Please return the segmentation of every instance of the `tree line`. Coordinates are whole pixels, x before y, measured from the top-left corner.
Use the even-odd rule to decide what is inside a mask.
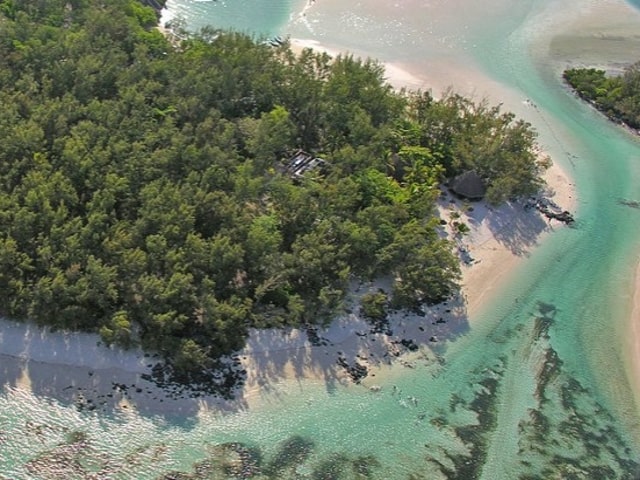
[[[636,130],[640,129],[640,61],[627,67],[621,75],[608,75],[604,70],[592,68],[582,68],[568,69],[563,72],[563,78],[581,98],[588,101],[614,121],[622,123]]]
[[[535,134],[530,125],[497,108],[449,92],[437,100],[428,92],[395,91],[385,82],[382,64],[341,54],[335,58],[307,49],[296,56],[287,43],[275,48],[244,34],[206,29],[172,44],[156,28],[156,11],[133,0],[0,0],[0,209],[0,313],[56,327],[99,332],[106,342],[127,346],[138,343],[163,355],[178,373],[204,369],[220,355],[242,347],[248,328],[279,327],[324,322],[340,311],[349,280],[391,275],[395,280],[392,295],[393,306],[407,307],[444,300],[456,291],[460,267],[449,242],[438,235],[435,204],[441,182],[463,171],[475,169],[488,184],[488,200],[497,203],[538,190],[543,163],[535,155]],[[299,178],[289,176],[281,164],[298,148],[325,159],[327,167]]]

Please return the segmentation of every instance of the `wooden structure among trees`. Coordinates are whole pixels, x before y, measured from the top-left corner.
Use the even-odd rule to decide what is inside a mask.
[[[326,165],[326,161],[300,149],[295,152],[285,163],[284,169],[292,178],[300,178],[308,172],[314,170],[322,170]]]

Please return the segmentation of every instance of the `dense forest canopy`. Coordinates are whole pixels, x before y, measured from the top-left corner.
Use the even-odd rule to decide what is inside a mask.
[[[609,75],[603,70],[592,68],[584,68],[568,69],[564,71],[563,76],[565,80],[576,92],[580,97],[592,103],[600,110],[613,120],[621,122],[634,129],[640,129],[640,61],[626,68],[622,75]]]
[[[0,282],[1,314],[57,327],[98,331],[107,342],[128,345],[135,342],[164,355],[178,372],[204,368],[218,355],[242,347],[247,329],[323,322],[340,310],[350,278],[394,277],[393,304],[405,307],[441,301],[456,290],[460,268],[449,243],[438,235],[434,208],[440,181],[473,168],[487,181],[489,201],[498,202],[538,190],[542,166],[534,152],[535,135],[529,125],[496,108],[449,93],[437,100],[425,92],[395,92],[384,80],[384,69],[378,62],[306,51],[296,56],[286,44],[275,48],[242,34],[206,30],[172,45],[156,28],[156,12],[134,0],[0,0]],[[326,160],[325,168],[294,179],[281,163],[300,148]]]

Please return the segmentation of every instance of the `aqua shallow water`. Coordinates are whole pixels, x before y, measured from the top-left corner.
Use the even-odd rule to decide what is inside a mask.
[[[265,36],[277,35],[284,26],[304,5],[304,0],[278,0],[274,1],[266,0],[168,0],[167,8],[161,21],[165,22],[177,18],[182,18],[190,30],[197,30],[206,26],[211,26],[215,28],[228,29]]]
[[[266,478],[488,479],[547,478],[639,478],[640,426],[622,355],[623,338],[627,330],[630,283],[638,259],[639,211],[619,203],[621,199],[640,200],[640,146],[635,138],[611,125],[566,92],[557,76],[560,65],[550,62],[537,35],[551,19],[555,1],[531,2],[486,2],[493,16],[472,23],[476,6],[461,14],[466,24],[455,31],[442,20],[429,34],[405,10],[398,18],[397,28],[430,38],[448,30],[452,36],[448,49],[452,60],[467,59],[516,98],[529,98],[538,108],[523,112],[539,131],[542,145],[575,179],[580,197],[577,228],[559,230],[534,252],[501,295],[486,307],[471,332],[451,344],[443,354],[420,359],[415,369],[397,369],[377,394],[362,388],[343,388],[309,382],[277,385],[278,395],[266,396],[262,405],[248,412],[225,414],[212,412],[170,421],[133,415],[114,416],[82,412],[47,398],[7,388],[0,398],[0,479],[106,478],[154,479],[169,471],[185,472],[181,478],[242,478],[242,473],[258,467]],[[386,32],[395,23],[383,7],[370,13],[357,3],[328,26],[309,12],[316,38],[348,43],[350,48],[366,50],[372,25]],[[241,30],[257,24],[265,34],[283,33],[291,14],[287,2],[271,2],[263,23],[232,24]],[[374,45],[387,60],[401,48],[387,37]],[[397,35],[406,61],[417,55],[405,33]],[[175,6],[203,18],[202,2],[183,2]],[[353,25],[351,34],[339,37],[343,20]],[[300,32],[307,28],[296,23],[290,29]],[[227,8],[245,8],[229,1]],[[408,2],[419,10],[421,2]]]

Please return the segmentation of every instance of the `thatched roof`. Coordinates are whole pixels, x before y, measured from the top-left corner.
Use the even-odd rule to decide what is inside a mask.
[[[478,174],[474,171],[467,171],[455,177],[450,183],[450,187],[453,192],[458,195],[473,200],[478,200],[483,198],[486,192],[486,186]]]

